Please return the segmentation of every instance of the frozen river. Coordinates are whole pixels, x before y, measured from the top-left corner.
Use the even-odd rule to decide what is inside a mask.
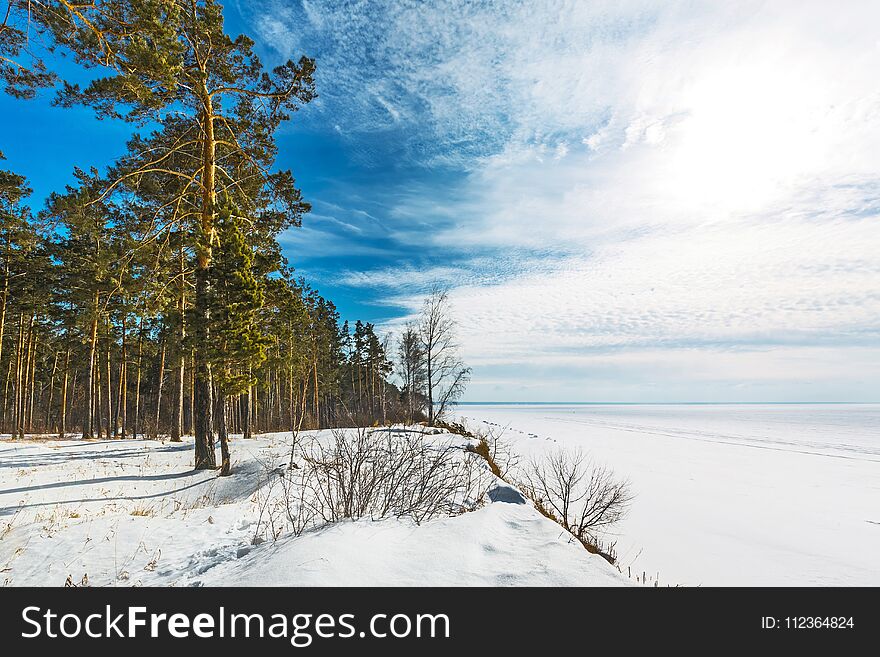
[[[880,404],[600,405],[490,404],[460,406],[457,412],[474,428],[484,421],[504,427],[516,450],[526,458],[557,447],[583,447],[595,460],[612,466],[617,474],[630,480],[636,497],[628,517],[614,530],[621,569],[659,578],[661,584],[716,585],[880,585]]]

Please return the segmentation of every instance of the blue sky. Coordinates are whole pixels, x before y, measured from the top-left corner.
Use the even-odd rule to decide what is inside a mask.
[[[392,333],[417,310],[424,290],[436,281],[451,286],[464,357],[474,370],[468,400],[687,401],[879,400],[880,364],[880,98],[876,83],[880,45],[872,27],[880,18],[876,2],[668,2],[659,0],[504,2],[340,2],[253,0],[227,6],[229,30],[250,33],[267,65],[305,53],[317,59],[319,99],[281,130],[279,166],[291,169],[314,208],[302,227],[281,240],[293,264],[350,319],[363,318]],[[2,147],[12,168],[29,176],[37,199],[69,181],[72,165],[104,164],[121,152],[130,127],[92,119],[88,111],[50,108],[46,97],[27,103],[0,98],[6,125]]]

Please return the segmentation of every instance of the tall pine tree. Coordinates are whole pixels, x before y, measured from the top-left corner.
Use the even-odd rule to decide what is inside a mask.
[[[81,103],[94,107],[100,116],[119,118],[142,124],[172,114],[181,117],[172,134],[160,133],[165,138],[130,160],[128,171],[122,171],[106,185],[105,196],[118,186],[148,174],[159,173],[179,179],[183,186],[179,196],[193,203],[193,211],[185,213],[195,221],[195,297],[192,318],[195,330],[205,332],[209,324],[208,273],[219,238],[217,227],[217,193],[233,195],[244,212],[259,211],[259,219],[278,230],[298,223],[309,207],[302,199],[289,171],[271,172],[275,154],[274,131],[295,109],[314,98],[313,60],[304,57],[277,67],[270,73],[265,72],[247,36],[230,37],[225,31],[221,5],[213,0],[96,0],[81,12],[87,22],[80,24],[64,21],[52,26],[54,39],[72,50],[84,65],[105,67],[108,75],[96,79],[84,88],[66,83],[60,99],[62,105]],[[211,366],[207,344],[195,342],[195,464],[198,469],[215,467],[212,434]],[[167,162],[181,153],[197,155],[194,164],[168,169]],[[127,27],[122,31],[113,30],[120,22]]]

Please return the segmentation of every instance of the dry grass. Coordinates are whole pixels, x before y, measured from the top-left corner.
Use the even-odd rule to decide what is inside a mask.
[[[485,438],[478,438],[479,442],[476,446],[470,445],[468,447],[468,451],[475,453],[482,457],[485,460],[493,474],[503,479],[501,470],[495,461],[492,455],[488,444]]]
[[[129,514],[133,516],[148,517],[154,517],[157,515],[155,510],[150,507],[135,507]]]

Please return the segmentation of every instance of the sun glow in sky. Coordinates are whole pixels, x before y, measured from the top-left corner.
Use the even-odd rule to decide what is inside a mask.
[[[608,0],[517,2],[336,2],[312,0],[255,0],[226,7],[230,27],[253,35],[267,64],[305,53],[317,58],[319,100],[298,114],[280,138],[280,166],[291,167],[314,209],[303,226],[281,240],[293,264],[351,318],[365,318],[392,332],[417,310],[424,290],[437,281],[451,286],[465,360],[474,368],[468,400],[672,401],[879,400],[880,396],[880,67],[880,3],[869,0],[847,2]],[[77,134],[99,160],[120,151],[126,129],[111,127],[112,137],[93,138],[100,127],[79,116],[76,129],[52,149],[63,172],[81,161]],[[67,178],[50,180],[45,159],[25,150],[25,132],[4,147],[12,168],[26,172],[40,195]]]

